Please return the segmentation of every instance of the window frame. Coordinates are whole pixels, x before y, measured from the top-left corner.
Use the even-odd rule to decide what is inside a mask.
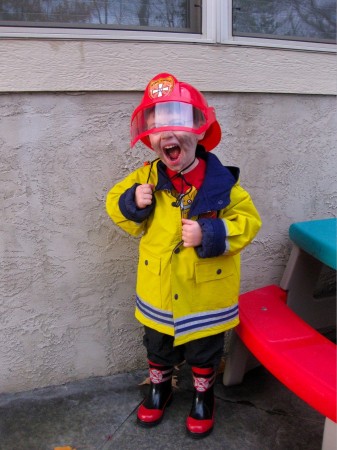
[[[337,45],[332,43],[325,43],[258,37],[251,37],[233,36],[232,31],[232,0],[202,0],[202,34],[156,31],[136,31],[116,29],[80,28],[63,28],[41,27],[0,26],[0,38],[13,38],[54,39],[91,40],[146,41],[196,43],[257,47],[301,50],[308,51],[331,52],[335,53],[337,49]]]

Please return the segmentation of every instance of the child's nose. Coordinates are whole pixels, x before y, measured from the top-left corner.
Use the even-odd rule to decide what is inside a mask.
[[[175,133],[172,130],[168,129],[166,131],[166,129],[164,130],[159,132],[161,139],[165,139],[170,137]]]

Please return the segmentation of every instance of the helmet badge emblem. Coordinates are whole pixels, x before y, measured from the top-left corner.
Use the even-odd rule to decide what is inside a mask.
[[[150,98],[157,98],[164,97],[170,94],[173,89],[174,85],[174,81],[172,76],[167,78],[163,78],[155,80],[150,83],[149,90],[148,90]]]

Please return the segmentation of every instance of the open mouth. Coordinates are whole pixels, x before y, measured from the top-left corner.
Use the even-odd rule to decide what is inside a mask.
[[[165,147],[164,147],[163,151],[164,149],[165,154],[172,162],[177,160],[179,158],[181,151],[180,147],[177,145],[170,145]]]

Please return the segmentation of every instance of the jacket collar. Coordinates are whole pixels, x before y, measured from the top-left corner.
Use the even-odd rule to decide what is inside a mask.
[[[206,159],[206,173],[204,182],[197,194],[190,210],[189,216],[195,216],[208,211],[218,211],[229,205],[230,201],[230,193],[232,188],[237,182],[239,178],[239,168],[235,167],[229,167],[223,166],[217,156],[208,152],[201,152],[198,145],[197,156]]]
[[[240,170],[237,167],[223,166],[217,156],[204,150],[202,146],[198,145],[196,155],[206,161],[206,172],[204,181],[194,200],[190,210],[189,216],[195,216],[210,211],[218,211],[226,207],[230,202],[230,194],[232,187],[238,182]],[[173,186],[166,173],[165,166],[163,162],[159,160],[157,164],[158,176],[158,180],[156,190],[172,190]]]

